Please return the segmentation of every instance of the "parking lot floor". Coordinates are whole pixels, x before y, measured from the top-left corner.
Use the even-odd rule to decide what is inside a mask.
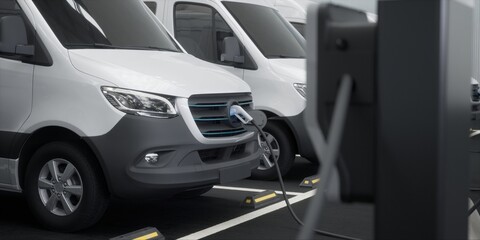
[[[170,199],[159,201],[148,201],[141,199],[134,201],[112,201],[110,207],[101,221],[91,228],[77,233],[59,233],[43,230],[37,223],[28,209],[22,195],[1,193],[0,198],[0,239],[36,239],[40,240],[55,239],[66,239],[70,240],[85,239],[107,239],[146,227],[155,227],[168,239],[195,239],[199,236],[208,240],[223,239],[294,239],[300,228],[290,215],[282,202],[260,209],[241,208],[241,204],[245,197],[261,190],[281,190],[277,181],[259,181],[247,179],[214,188],[202,196],[191,199]],[[357,204],[327,203],[324,209],[321,220],[317,227],[321,229],[363,239],[373,239],[373,206],[369,204]],[[310,188],[302,188],[298,186],[304,178],[315,174],[316,166],[298,157],[292,170],[285,178],[286,190],[290,192],[289,199],[299,201],[293,205],[300,218],[303,217],[309,203],[314,190]],[[333,239],[316,235],[314,239]]]

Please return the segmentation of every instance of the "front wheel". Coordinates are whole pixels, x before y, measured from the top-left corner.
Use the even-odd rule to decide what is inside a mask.
[[[103,216],[108,204],[108,196],[103,178],[90,155],[85,153],[78,147],[74,143],[54,142],[45,145],[36,151],[29,163],[25,178],[25,192],[28,204],[35,216],[44,227],[57,231],[68,232],[77,231],[88,227],[94,224]]]
[[[260,180],[273,180],[278,178],[278,176],[275,165],[274,157],[276,157],[283,177],[290,170],[294,162],[295,156],[293,144],[290,140],[291,139],[290,135],[283,125],[274,121],[268,122],[263,130],[267,138],[266,140],[259,135],[259,139],[260,147],[264,149],[264,153],[261,157],[259,167],[252,171],[252,178]],[[269,149],[266,141],[267,141],[271,144],[273,152]]]

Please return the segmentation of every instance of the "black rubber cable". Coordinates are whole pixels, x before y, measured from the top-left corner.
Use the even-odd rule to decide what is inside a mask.
[[[474,213],[476,209],[480,207],[480,200],[479,200],[469,209],[468,214],[469,216]]]
[[[275,166],[278,176],[280,185],[284,199],[284,200],[291,215],[299,225],[303,226],[304,224],[299,218],[294,211],[288,199],[280,168],[279,169],[278,160],[276,156],[272,154],[275,165]],[[361,240],[358,238],[356,238],[338,234],[316,229],[314,229],[314,232],[320,235],[341,239],[348,240]],[[268,141],[265,134],[261,128],[256,124],[254,120],[250,121],[254,127],[258,130],[262,137],[265,141],[271,153],[273,149],[271,145]]]

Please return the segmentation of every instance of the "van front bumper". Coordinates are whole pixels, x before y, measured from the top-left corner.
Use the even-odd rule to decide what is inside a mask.
[[[140,197],[167,197],[186,190],[198,188],[244,179],[251,175],[251,170],[258,166],[262,151],[259,147],[257,133],[244,133],[252,136],[234,143],[222,144],[205,144],[198,142],[189,130],[182,116],[170,119],[157,119],[127,115],[110,131],[104,135],[84,139],[94,151],[102,167],[110,192],[116,197],[130,199]],[[158,153],[158,162],[154,164],[147,163],[144,159],[147,153]]]

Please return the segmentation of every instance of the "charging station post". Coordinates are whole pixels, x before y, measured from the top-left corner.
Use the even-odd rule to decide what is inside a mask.
[[[351,76],[354,86],[342,141],[341,156],[337,169],[340,174],[340,191],[342,200],[353,201],[370,201],[375,203],[375,239],[467,239],[468,157],[468,136],[469,122],[473,5],[473,0],[428,0],[422,1],[400,0],[379,0],[378,27],[364,23],[361,12],[333,5],[323,5],[309,11],[307,31],[307,45],[311,51],[308,57],[308,95],[307,113],[311,113],[306,121],[312,141],[317,143],[317,154],[321,155],[318,150],[328,150],[331,127],[336,122],[330,122],[336,94],[339,88],[339,79],[346,74]],[[308,213],[304,229],[312,230],[314,224]],[[311,239],[303,230],[300,239]],[[325,143],[321,130],[328,134]],[[320,175],[326,182],[331,180]]]
[[[473,21],[473,1],[444,1],[438,0],[420,1],[398,0],[389,1],[381,0],[378,6],[379,21],[378,38],[378,97],[379,101],[378,155],[376,185],[376,239],[467,239],[467,214],[469,146],[468,135],[470,111],[469,109]]]

